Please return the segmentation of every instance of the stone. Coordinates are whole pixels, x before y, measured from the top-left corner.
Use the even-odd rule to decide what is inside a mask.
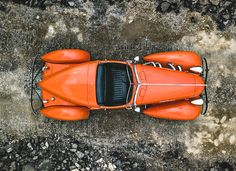
[[[74,1],[70,1],[68,2],[69,6],[73,7],[74,5],[75,7],[75,2]]]
[[[82,151],[77,151],[76,154],[78,158],[83,158],[84,157],[84,153],[80,152]]]
[[[7,151],[7,153],[9,153],[13,151],[13,149],[12,148],[8,148]]]
[[[212,5],[214,5],[218,6],[220,2],[220,0],[209,0]]]
[[[38,158],[38,156],[34,156],[33,159],[33,160],[37,160]]]
[[[116,166],[111,163],[108,163],[108,168],[110,171],[114,171],[116,167]]]
[[[162,12],[166,12],[169,8],[170,7],[170,3],[166,2],[162,2],[164,3],[161,3],[161,10]]]
[[[72,147],[73,149],[77,149],[78,145],[74,143],[73,142]]]
[[[46,141],[45,145],[48,149],[49,146],[48,141],[47,143]]]

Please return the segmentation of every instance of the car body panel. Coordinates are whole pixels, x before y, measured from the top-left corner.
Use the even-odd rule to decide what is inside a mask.
[[[199,75],[191,73],[176,71],[170,69],[164,68],[160,68],[156,67],[137,64],[136,66],[139,79],[140,83],[140,87],[138,92],[136,104],[138,105],[158,103],[166,101],[180,100],[181,99],[192,98],[199,95],[204,88],[204,81]]]
[[[96,72],[92,72],[93,68],[97,68],[96,67],[98,63],[96,61],[94,62],[87,62],[67,67],[59,71],[44,78],[39,84],[40,87],[44,90],[48,92],[52,95],[54,95],[58,97],[64,101],[68,102],[74,105],[87,106],[91,106],[89,105],[93,103],[93,99],[95,102],[95,78]],[[56,70],[55,69],[58,66],[54,66],[55,68],[49,68],[48,70],[52,69]],[[90,96],[89,101],[90,99],[90,103],[88,101],[88,96]],[[88,94],[88,90],[89,88],[90,92]],[[89,73],[89,69],[91,70]]]

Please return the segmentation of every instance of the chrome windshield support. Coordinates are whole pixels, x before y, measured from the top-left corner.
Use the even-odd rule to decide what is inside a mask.
[[[134,97],[134,101],[133,101],[135,108],[137,106],[136,102],[139,89],[141,85],[140,86],[140,81],[138,75],[136,65],[134,65],[134,69],[135,77],[138,83],[137,86],[136,91]]]

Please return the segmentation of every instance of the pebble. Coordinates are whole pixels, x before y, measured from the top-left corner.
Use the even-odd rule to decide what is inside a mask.
[[[209,0],[211,4],[218,6],[220,2],[220,0]]]
[[[10,153],[13,149],[12,148],[8,148],[7,151],[7,153]]]
[[[70,151],[75,152],[76,152],[76,149],[72,148],[74,149],[70,149]]]
[[[80,152],[82,151],[77,151],[76,154],[78,158],[83,158],[84,157],[84,153]]]
[[[225,122],[227,118],[226,116],[223,116],[220,121],[221,124]]]
[[[72,144],[72,148],[77,149],[78,145],[74,143]]]
[[[162,2],[164,3],[161,3],[161,10],[162,12],[166,12],[169,8],[170,7],[170,3],[166,2]]]
[[[217,146],[219,145],[219,142],[216,138],[214,141],[214,145]]]
[[[75,166],[78,168],[82,167],[77,163],[75,163]]]
[[[50,147],[49,146],[48,142],[45,143],[46,148]]]
[[[69,6],[73,7],[75,4],[75,2],[74,1],[70,1],[68,2]]]
[[[108,163],[108,168],[110,171],[114,171],[116,167],[116,166],[111,163]]]

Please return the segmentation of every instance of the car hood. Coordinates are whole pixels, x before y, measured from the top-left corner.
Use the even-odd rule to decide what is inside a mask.
[[[162,102],[167,101],[177,100],[196,97],[200,95],[204,89],[205,85],[203,80],[200,76],[196,74],[178,71],[170,70],[170,69],[155,67],[138,64],[135,66],[139,81],[139,85],[137,89],[137,93],[136,102],[137,105],[149,104],[153,104]]]
[[[88,62],[75,65],[55,73],[43,79],[39,84],[40,87],[44,90],[64,100],[76,105],[84,106],[88,107],[92,106],[96,103],[95,88],[96,70],[98,62],[94,61],[95,62]]]

